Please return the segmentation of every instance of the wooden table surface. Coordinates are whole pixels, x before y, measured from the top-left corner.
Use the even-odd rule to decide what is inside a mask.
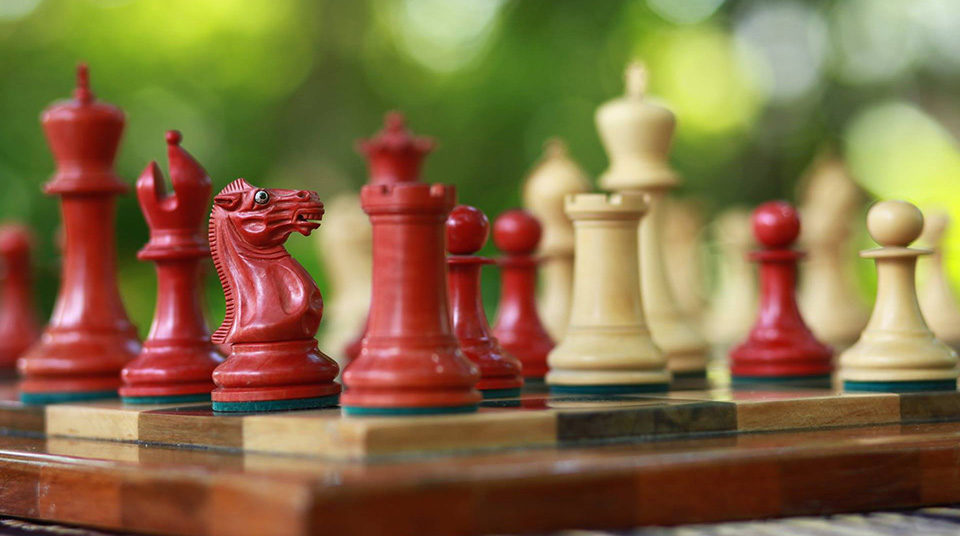
[[[758,433],[570,448],[541,448],[466,455],[397,458],[375,461],[351,461],[166,447],[74,439],[0,436],[0,514],[130,532],[238,536],[253,534],[478,534],[540,532],[573,528],[619,529],[647,525],[665,525],[914,507],[960,502],[960,422],[849,428],[819,431]]]

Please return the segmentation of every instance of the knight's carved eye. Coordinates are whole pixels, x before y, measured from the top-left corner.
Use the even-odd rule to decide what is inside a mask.
[[[264,205],[269,201],[270,197],[268,192],[264,190],[258,190],[254,196],[254,200],[257,204]]]

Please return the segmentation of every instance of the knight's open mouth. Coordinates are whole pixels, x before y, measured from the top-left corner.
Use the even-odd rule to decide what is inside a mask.
[[[298,212],[294,219],[298,232],[304,235],[308,235],[312,231],[320,226],[319,220],[320,221],[324,212],[321,211],[306,211],[302,212]]]

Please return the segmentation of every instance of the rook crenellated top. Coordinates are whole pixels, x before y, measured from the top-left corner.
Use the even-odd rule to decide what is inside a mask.
[[[456,190],[454,186],[445,184],[409,183],[396,183],[394,184],[372,184],[363,187],[361,191],[361,202],[364,210],[368,215],[385,214],[438,214],[445,217],[456,204]]]
[[[611,194],[597,193],[576,194],[568,195],[565,199],[565,212],[573,220],[591,219],[638,219],[646,213],[648,205],[645,194],[629,192]]]

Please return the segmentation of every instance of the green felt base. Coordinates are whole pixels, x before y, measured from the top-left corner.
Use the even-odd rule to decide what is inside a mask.
[[[506,398],[515,398],[521,396],[521,388],[509,388],[507,389],[494,389],[480,390],[483,397],[483,399]]]
[[[546,385],[544,377],[524,377],[524,387],[535,387],[542,386]]]
[[[934,391],[957,391],[957,380],[938,380],[906,381],[898,382],[894,381],[884,382],[852,381],[848,380],[843,382],[843,387],[845,391],[879,392],[911,392]]]
[[[427,407],[399,407],[393,408],[357,407],[345,406],[342,408],[345,415],[352,416],[411,416],[473,413],[478,410],[478,405],[467,405],[465,406]]]
[[[707,370],[696,370],[698,371],[674,372],[672,374],[674,380],[684,380],[707,379]]]
[[[664,383],[652,383],[650,384],[601,385],[550,385],[550,392],[557,394],[592,394],[603,395],[626,394],[649,393],[660,393],[669,391],[669,385]]]
[[[322,397],[293,399],[258,401],[226,402],[213,401],[212,405],[213,411],[227,413],[252,413],[306,409],[316,409],[336,406],[339,401],[339,393]]]
[[[732,376],[731,383],[734,388],[767,387],[797,387],[820,388],[829,388],[831,385],[831,379],[830,375],[816,375],[812,376],[785,376],[773,377],[751,376]]]
[[[164,396],[121,397],[121,400],[124,404],[139,405],[171,404],[197,402],[210,402],[210,393],[199,393],[195,394]]]
[[[50,404],[66,402],[85,401],[116,398],[118,396],[115,390],[109,391],[64,392],[20,392],[20,401],[26,404]]]

